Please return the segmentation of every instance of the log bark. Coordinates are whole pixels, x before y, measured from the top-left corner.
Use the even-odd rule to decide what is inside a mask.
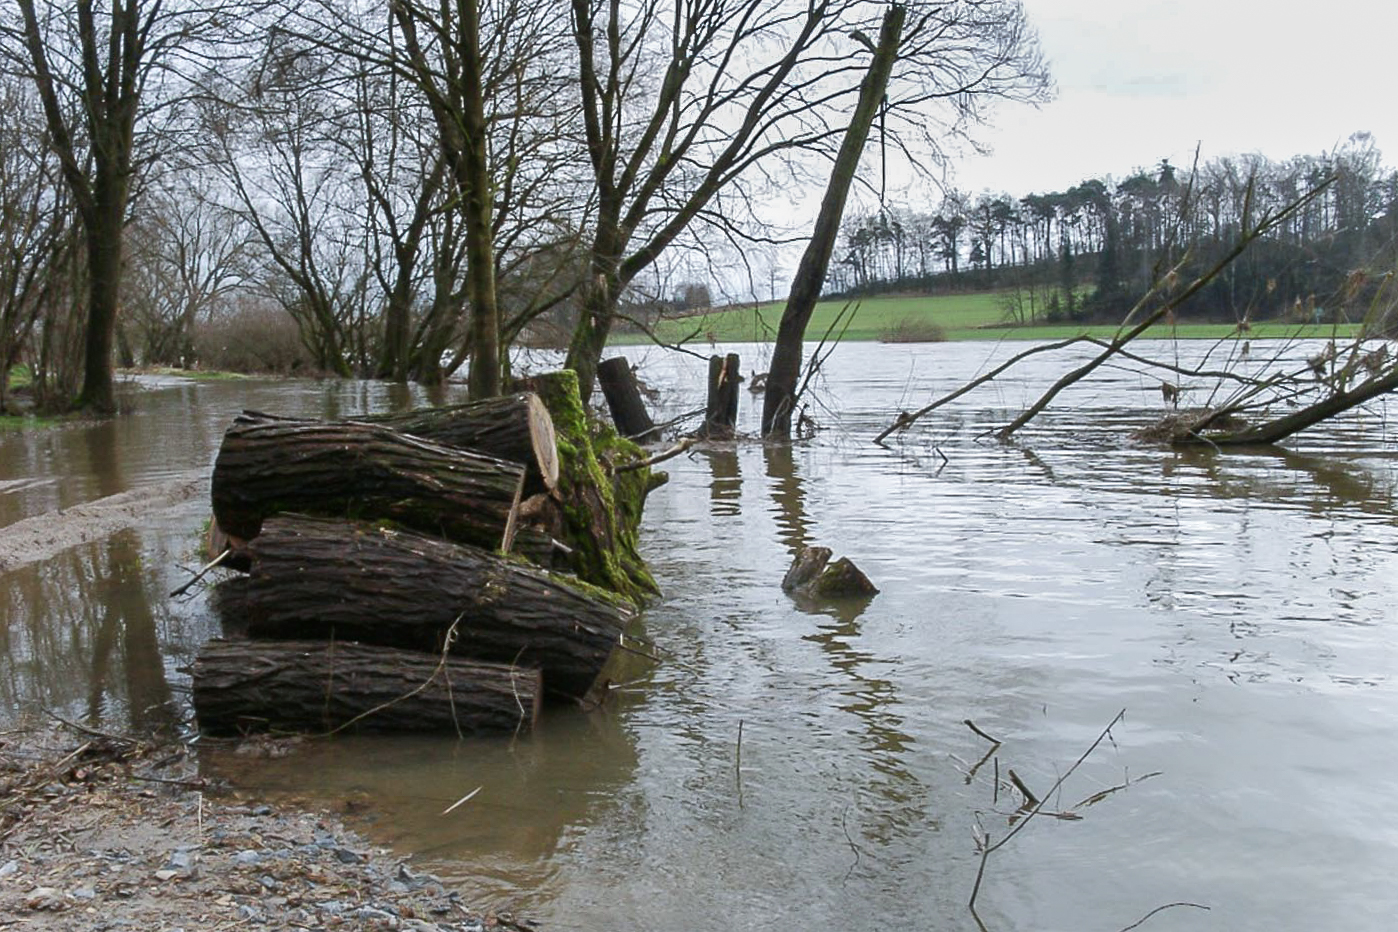
[[[489,549],[508,550],[512,544],[515,518],[523,482],[524,466],[405,435],[380,425],[279,420],[244,414],[227,430],[214,467],[211,486],[215,521],[228,536],[248,540],[257,536],[266,517],[279,512],[296,512],[345,518],[384,519],[455,541]]]
[[[728,354],[725,358],[715,355],[710,357],[707,400],[705,420],[699,434],[706,439],[730,439],[734,437],[739,398],[739,387],[741,380],[739,355]]]
[[[559,461],[553,422],[546,407],[536,394],[526,392],[462,404],[413,410],[404,414],[355,418],[360,422],[377,424],[441,444],[523,464],[526,469],[525,496],[553,490],[558,484]]]
[[[598,381],[615,425],[621,435],[642,444],[657,442],[661,439],[661,432],[657,430],[644,405],[634,372],[628,360],[623,357],[613,357],[600,363],[597,372]]]
[[[214,603],[229,627],[260,639],[336,638],[437,653],[455,624],[454,656],[541,668],[546,691],[585,699],[632,617],[630,608],[595,591],[585,591],[538,569],[433,537],[361,523],[280,515],[265,522],[261,535],[247,543],[250,575],[223,584]]]
[[[204,645],[193,667],[192,693],[200,730],[212,734],[234,734],[261,731],[324,733],[341,729],[384,733],[435,732],[468,736],[529,730],[538,716],[541,677],[537,669],[505,666],[347,642],[311,641],[229,641],[216,639]]]

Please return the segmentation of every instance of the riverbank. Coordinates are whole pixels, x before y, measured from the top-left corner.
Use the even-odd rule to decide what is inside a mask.
[[[258,928],[483,932],[490,929],[530,931],[534,925],[508,914],[478,914],[438,880],[370,845],[331,811],[300,811],[244,799],[200,775],[196,758],[185,744],[146,741],[68,728],[11,731],[0,736],[0,925],[27,924],[54,932],[134,929],[138,930]],[[275,743],[253,742],[239,748],[239,754],[275,755],[286,750]]]

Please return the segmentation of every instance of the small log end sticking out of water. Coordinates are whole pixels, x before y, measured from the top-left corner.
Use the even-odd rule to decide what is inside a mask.
[[[598,381],[618,432],[622,435],[642,444],[657,442],[661,439],[661,432],[654,424],[645,406],[635,372],[626,357],[613,357],[599,363],[597,373]]]
[[[864,573],[847,557],[831,562],[832,551],[825,547],[805,547],[799,552],[782,581],[783,590],[793,594],[824,598],[871,596],[879,591]]]

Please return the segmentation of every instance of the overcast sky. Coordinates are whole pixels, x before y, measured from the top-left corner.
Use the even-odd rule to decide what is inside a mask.
[[[1398,7],[1373,0],[1337,0],[1297,5],[1238,0],[1023,0],[1057,84],[1057,99],[1039,108],[1002,104],[980,138],[995,148],[992,157],[961,159],[952,183],[973,194],[985,188],[1016,194],[1065,189],[1088,177],[1111,175],[1119,180],[1135,168],[1156,165],[1162,157],[1187,169],[1197,143],[1203,159],[1255,150],[1275,159],[1333,149],[1355,131],[1371,131],[1388,164],[1398,163]]]

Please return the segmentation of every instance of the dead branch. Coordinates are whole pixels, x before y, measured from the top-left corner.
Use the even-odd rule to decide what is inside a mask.
[[[1048,406],[1058,394],[1091,373],[1118,353],[1121,348],[1163,319],[1217,277],[1255,241],[1296,213],[1328,187],[1331,181],[1326,181],[1273,214],[1263,216],[1256,224],[1242,232],[1230,250],[1212,266],[1145,316],[1136,324],[1113,338],[1097,356],[1056,381],[1037,401],[996,434],[999,439],[1006,440]],[[1160,296],[1166,286],[1174,281],[1190,257],[1187,251],[1185,256],[1142,297],[1127,315],[1128,321]],[[1250,178],[1245,197],[1243,216],[1247,217],[1251,212],[1255,180]]]
[[[1208,911],[1212,908],[1205,905],[1189,902],[1182,901],[1167,904],[1157,907],[1146,914],[1139,920],[1123,928],[1118,932],[1130,932],[1143,924],[1148,920],[1158,913],[1171,908],[1183,907],[1197,908],[1203,910]]]
[[[698,440],[692,437],[683,439],[670,448],[660,453],[645,459],[619,466],[614,469],[612,473],[618,473],[637,470],[649,467],[682,454],[696,444]]]
[[[975,909],[976,901],[990,855],[1001,848],[1026,827],[1043,808],[1047,800],[1052,798],[1062,785],[1081,765],[1110,734],[1112,728],[1124,719],[1126,709],[1121,709],[1085,751],[1080,756],[1057,780],[1041,800],[1029,810],[1022,821],[1012,827],[999,841],[989,845],[983,850],[981,859],[969,901],[967,906],[979,923],[979,917]]]
[[[927,414],[989,382],[1024,359],[1037,354],[1061,349],[1087,340],[1087,336],[1079,336],[1048,344],[1032,347],[1017,354],[999,366],[948,394],[914,412],[902,412],[891,425],[874,438],[874,443],[881,444],[890,435],[896,431],[905,429]]]

